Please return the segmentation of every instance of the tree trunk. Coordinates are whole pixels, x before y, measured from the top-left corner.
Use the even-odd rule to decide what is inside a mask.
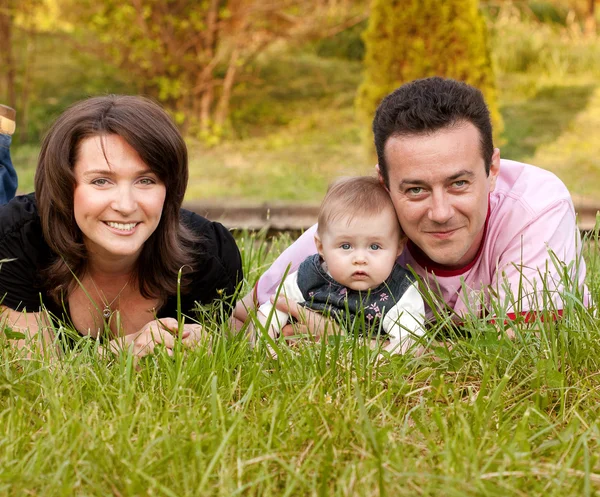
[[[207,14],[207,25],[205,47],[206,59],[212,63],[215,56],[218,37],[217,32],[218,11],[219,7],[219,0],[211,0],[209,10]],[[203,90],[200,105],[200,113],[199,117],[200,123],[200,131],[207,132],[210,124],[210,120],[214,97],[214,90],[212,84],[207,87]],[[206,82],[206,75],[204,75],[202,84]],[[209,72],[212,74],[212,70]]]
[[[6,87],[7,105],[17,108],[15,82],[16,70],[12,44],[12,4],[11,0],[0,0],[0,55],[2,63],[2,70],[0,71],[4,77]]]
[[[588,7],[586,16],[584,30],[585,28],[585,34],[592,37],[596,35],[597,30],[597,26],[595,14],[595,0],[588,0]]]
[[[20,95],[19,109],[20,115],[20,129],[19,138],[21,142],[25,142],[29,140],[28,129],[28,122],[30,107],[30,98],[32,83],[32,76],[35,63],[36,47],[36,35],[33,25],[26,25],[26,49],[23,74]],[[27,3],[28,11],[25,11],[26,19],[30,20],[33,16],[33,7]]]
[[[222,91],[215,115],[215,123],[221,130],[229,114],[229,105],[238,66],[238,60],[240,52],[238,47],[236,45],[231,54],[227,71],[224,79]]]

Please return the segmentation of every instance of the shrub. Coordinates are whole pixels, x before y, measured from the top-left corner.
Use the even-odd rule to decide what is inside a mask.
[[[483,92],[491,112],[496,138],[498,138],[503,128],[496,97],[496,88],[489,49],[487,45],[487,29],[484,19],[478,10],[478,0],[372,0],[370,18],[364,37],[366,47],[365,60],[365,78],[358,91],[356,105],[361,120],[370,122],[381,99],[402,84],[415,79],[432,76],[441,76],[464,81],[478,88]]]

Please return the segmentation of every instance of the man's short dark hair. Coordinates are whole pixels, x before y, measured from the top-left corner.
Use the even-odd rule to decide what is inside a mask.
[[[441,129],[469,122],[479,130],[482,156],[485,162],[486,174],[489,174],[493,152],[492,128],[489,111],[481,91],[463,82],[439,77],[431,77],[412,81],[403,85],[384,98],[378,107],[372,125],[380,172],[387,186],[389,187],[389,175],[384,153],[385,144],[389,138],[433,133]]]

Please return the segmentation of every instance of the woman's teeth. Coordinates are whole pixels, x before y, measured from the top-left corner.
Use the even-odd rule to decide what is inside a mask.
[[[106,224],[111,227],[120,230],[125,231],[129,231],[133,229],[136,225],[138,223],[125,223],[107,222]]]

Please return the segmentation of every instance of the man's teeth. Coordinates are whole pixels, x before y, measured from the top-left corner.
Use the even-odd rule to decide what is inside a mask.
[[[133,229],[136,225],[138,223],[125,223],[107,222],[107,225],[113,228],[124,231],[129,231]]]

